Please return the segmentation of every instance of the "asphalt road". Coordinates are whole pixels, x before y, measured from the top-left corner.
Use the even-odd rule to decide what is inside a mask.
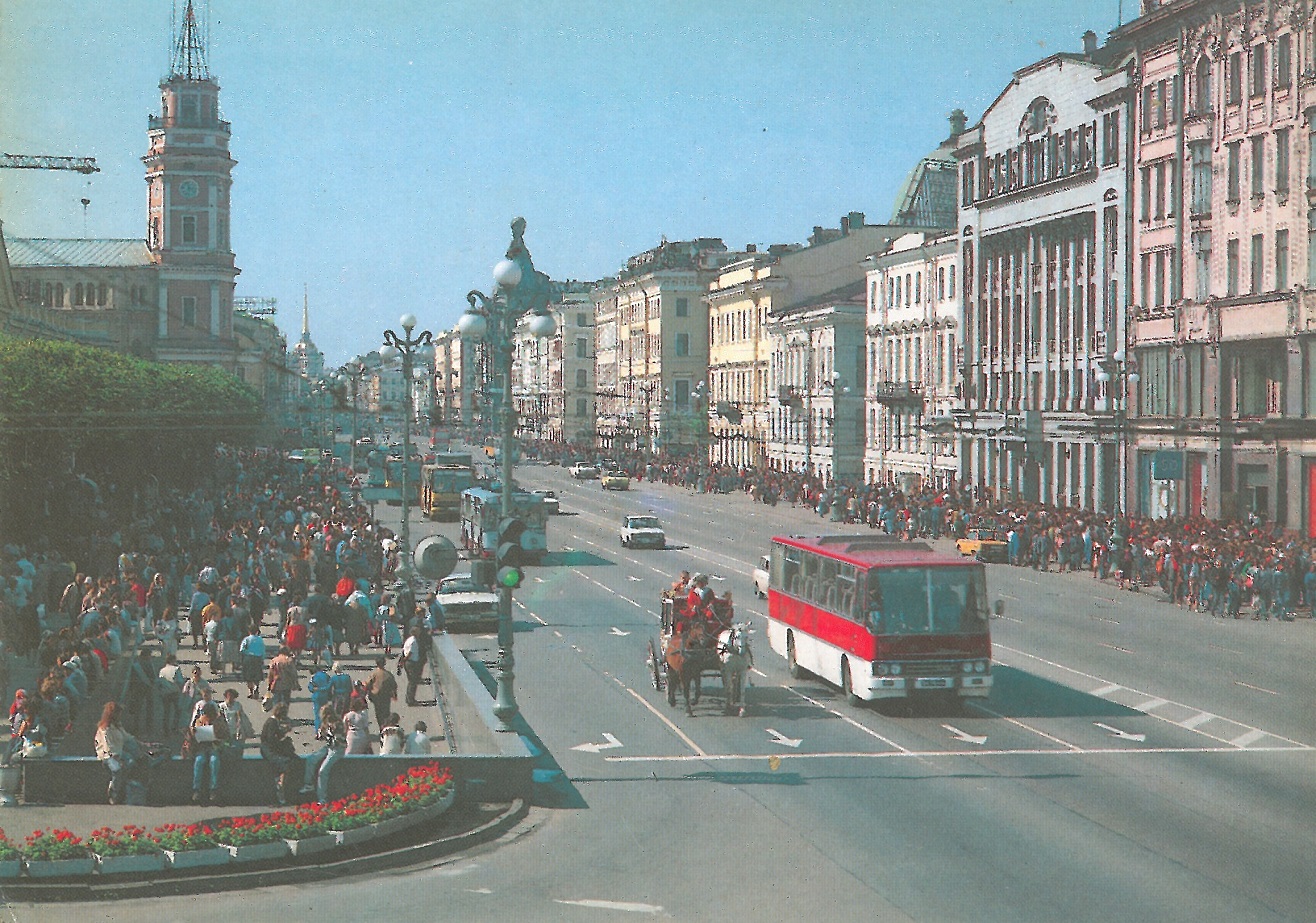
[[[921,708],[893,716],[843,704],[837,691],[814,679],[792,680],[761,632],[764,604],[753,598],[748,574],[772,534],[841,531],[800,509],[763,507],[740,496],[704,496],[654,484],[609,494],[554,467],[528,466],[518,473],[523,484],[557,488],[565,514],[549,521],[550,558],[517,594],[516,690],[528,731],[541,751],[538,805],[520,830],[494,846],[407,874],[262,892],[99,906],[98,919],[127,919],[145,912],[185,919],[205,902],[209,915],[239,913],[249,919],[285,919],[290,912],[330,919],[600,920],[643,918],[738,920],[854,919],[939,921],[1316,920],[1312,875],[1316,727],[1310,675],[1316,624],[1213,620],[1079,575],[1044,574],[992,565],[988,586],[1008,607],[993,623],[996,685],[989,701],[960,710]],[[746,718],[722,717],[716,681],[691,719],[652,688],[644,647],[657,632],[659,591],[683,568],[711,573],[716,591],[733,591],[738,613],[755,619],[757,668]],[[616,539],[621,514],[650,510],[663,519],[672,547],[665,551],[625,551]],[[66,919],[71,908],[10,907],[14,920]],[[469,638],[493,662],[493,639]],[[427,524],[413,532],[456,530]]]

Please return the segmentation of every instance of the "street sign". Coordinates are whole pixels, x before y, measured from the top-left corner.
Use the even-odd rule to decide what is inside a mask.
[[[372,503],[394,501],[400,503],[402,498],[400,488],[382,487],[362,487],[361,494],[362,500],[367,503]]]
[[[1153,480],[1184,480],[1184,455],[1181,451],[1160,450],[1153,453],[1151,464],[1151,475]]]

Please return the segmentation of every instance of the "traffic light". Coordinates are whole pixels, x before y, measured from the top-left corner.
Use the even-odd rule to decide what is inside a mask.
[[[523,521],[514,517],[507,517],[501,521],[499,527],[496,560],[498,568],[497,575],[498,586],[515,589],[522,582],[523,576],[521,568],[524,558],[524,553],[521,542],[526,525]]]

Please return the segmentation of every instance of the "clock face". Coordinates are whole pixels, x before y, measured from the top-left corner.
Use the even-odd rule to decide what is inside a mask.
[[[191,199],[196,197],[199,192],[199,187],[196,181],[189,179],[182,182],[178,187],[180,195],[184,198]]]

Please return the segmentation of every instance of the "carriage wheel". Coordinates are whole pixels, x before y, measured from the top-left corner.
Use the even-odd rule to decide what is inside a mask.
[[[660,659],[658,655],[658,647],[652,639],[648,643],[648,662],[651,672],[651,679],[655,690],[661,691],[663,687],[663,682],[662,673],[660,669]]]
[[[666,674],[667,698],[669,706],[675,707],[676,703],[676,688],[679,683],[679,677],[675,674],[670,665],[666,665]]]

